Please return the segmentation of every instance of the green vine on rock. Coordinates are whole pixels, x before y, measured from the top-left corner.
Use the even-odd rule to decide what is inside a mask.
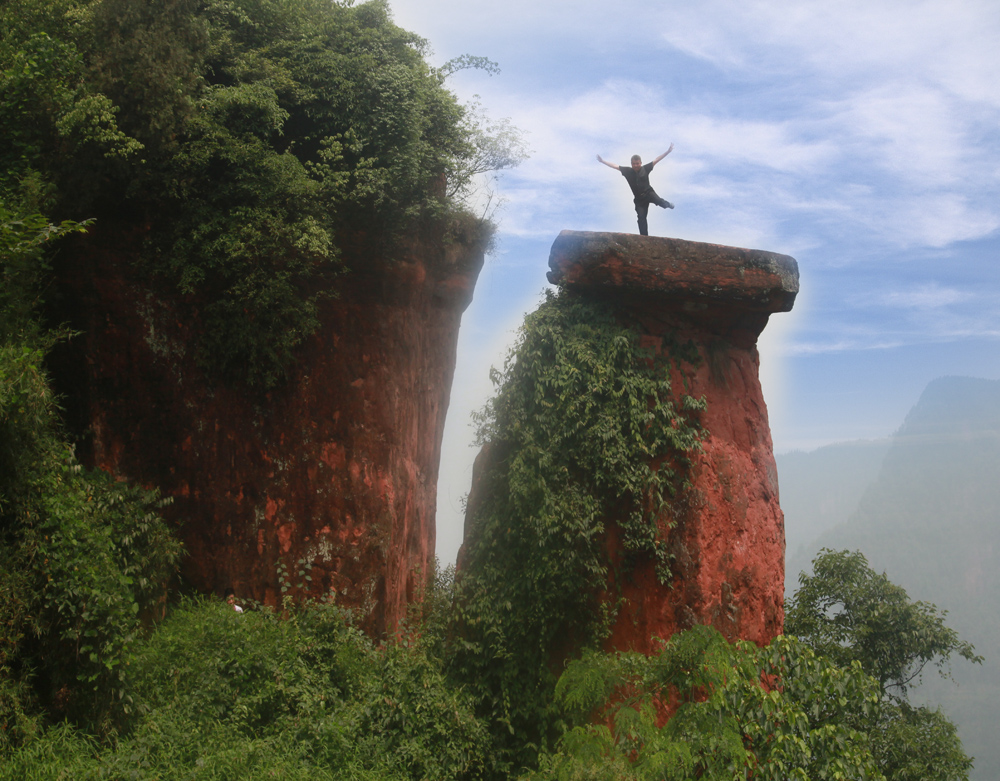
[[[548,294],[539,309],[529,315],[502,371],[491,374],[498,392],[478,417],[480,443],[490,447],[489,464],[471,500],[473,528],[467,542],[468,557],[458,578],[459,632],[466,642],[455,658],[465,680],[478,681],[487,707],[494,709],[493,719],[532,741],[545,739],[547,717],[544,713],[555,680],[551,666],[572,651],[595,647],[609,632],[617,608],[606,592],[610,563],[605,536],[610,522],[618,527],[627,560],[653,556],[660,581],[666,583],[671,576],[664,524],[671,502],[685,486],[689,454],[698,448],[705,433],[696,418],[706,402],[672,392],[670,366],[697,358],[690,346],[670,345],[666,355],[642,348],[638,331],[622,324],[610,305],[582,299],[563,290]]]

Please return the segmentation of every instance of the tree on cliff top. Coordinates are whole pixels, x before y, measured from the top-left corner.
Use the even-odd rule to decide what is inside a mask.
[[[284,373],[298,344],[317,327],[318,300],[336,292],[335,278],[345,271],[340,248],[346,235],[364,233],[369,243],[389,252],[400,232],[456,215],[478,169],[515,166],[525,154],[519,136],[507,126],[485,124],[461,105],[444,84],[449,69],[434,69],[425,62],[426,41],[394,25],[384,0],[355,5],[314,0],[100,0],[12,0],[0,7],[0,135],[7,141],[0,153],[0,195],[31,189],[41,207],[51,206],[57,216],[95,216],[118,231],[139,231],[146,270],[167,282],[201,322],[201,356],[218,373],[270,386]],[[482,65],[475,57],[453,67]]]

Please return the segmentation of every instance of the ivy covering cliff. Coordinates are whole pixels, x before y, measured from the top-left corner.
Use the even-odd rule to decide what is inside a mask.
[[[462,569],[456,582],[457,632],[462,637],[453,662],[462,677],[473,682],[492,723],[507,725],[498,733],[501,744],[511,744],[510,761],[523,762],[551,731],[551,714],[546,712],[556,678],[549,670],[583,648],[596,648],[607,634],[617,608],[617,594],[606,592],[610,565],[604,540],[615,517],[626,557],[647,556],[656,561],[661,583],[670,581],[670,559],[666,542],[672,503],[687,484],[686,466],[705,433],[697,420],[705,401],[672,391],[668,361],[642,349],[637,331],[619,322],[613,307],[558,291],[528,316],[502,372],[492,374],[497,393],[480,416],[480,440],[493,448],[474,498]],[[680,363],[698,360],[690,346],[676,344],[670,360]]]

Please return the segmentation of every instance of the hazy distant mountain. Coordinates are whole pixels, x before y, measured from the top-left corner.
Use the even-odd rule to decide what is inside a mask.
[[[891,442],[876,480],[867,488],[849,519],[815,538],[800,552],[788,545],[788,576],[794,577],[821,547],[860,548],[871,562],[918,597],[949,607],[955,614],[964,613],[967,601],[999,595],[1000,573],[994,565],[1000,553],[1000,381],[949,377],[931,382]],[[779,482],[787,530],[801,524],[794,514],[801,512],[802,488],[792,486],[801,479],[794,471],[785,474],[779,461]],[[817,506],[828,499],[822,494],[816,494]],[[797,497],[794,504],[786,504],[786,495]],[[846,486],[845,495],[856,485]]]
[[[880,439],[833,444],[810,452],[797,451],[776,456],[779,477],[780,503],[785,515],[786,560],[804,556],[807,547],[824,532],[846,521],[857,508],[864,492],[875,481],[890,445],[891,439]],[[788,578],[788,589],[794,589],[797,571]]]
[[[938,681],[936,674],[925,675],[924,697],[941,704],[958,725],[967,750],[978,758],[973,778],[992,781],[1000,777],[1000,748],[995,745],[996,724],[1000,723],[1000,458],[1000,381],[947,377],[931,382],[892,440],[876,479],[870,484],[846,521],[822,532],[802,547],[788,546],[786,579],[793,591],[798,572],[806,568],[820,547],[861,550],[873,566],[907,589],[911,597],[931,602],[950,612],[948,623],[988,658],[980,669],[962,662],[954,668],[959,687]],[[786,516],[786,532],[813,527],[830,495],[843,495],[846,502],[862,480],[860,467],[853,475],[848,469],[840,494],[812,472],[778,461],[782,505]],[[812,510],[808,492],[815,489]]]

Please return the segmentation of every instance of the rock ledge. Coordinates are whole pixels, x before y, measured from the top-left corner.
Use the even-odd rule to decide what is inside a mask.
[[[794,258],[777,253],[669,238],[641,236],[630,234],[563,230],[556,239],[550,251],[548,281],[572,288],[614,295],[636,293],[689,302],[688,309],[724,307],[761,314],[791,311],[799,286],[798,266]]]

